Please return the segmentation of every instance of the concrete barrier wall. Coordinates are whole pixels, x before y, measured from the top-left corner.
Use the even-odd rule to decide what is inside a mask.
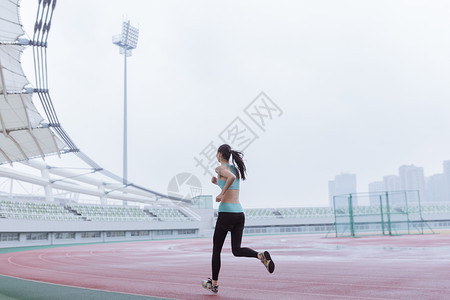
[[[193,238],[199,237],[200,227],[200,222],[105,222],[83,221],[55,221],[0,219],[0,248],[33,246],[86,243],[91,243],[117,241],[153,240],[160,239]]]

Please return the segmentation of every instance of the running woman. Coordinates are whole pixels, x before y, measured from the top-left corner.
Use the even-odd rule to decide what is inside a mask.
[[[259,259],[271,274],[274,270],[275,266],[268,251],[258,253],[252,249],[241,247],[245,218],[242,207],[239,201],[239,195],[240,179],[246,180],[246,168],[243,159],[243,153],[231,149],[230,145],[224,144],[218,148],[216,157],[221,165],[215,169],[218,176],[211,179],[212,183],[218,185],[222,190],[220,194],[216,197],[216,202],[220,202],[213,240],[212,267],[212,279],[203,280],[202,286],[214,293],[218,293],[218,277],[221,264],[221,251],[228,232],[231,231],[231,243],[233,255],[239,257],[253,257]],[[228,162],[232,156],[233,166]]]

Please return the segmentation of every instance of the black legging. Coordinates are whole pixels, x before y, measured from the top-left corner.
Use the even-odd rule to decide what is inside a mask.
[[[251,257],[258,258],[258,253],[252,249],[248,248],[242,248],[241,245],[242,238],[245,220],[245,214],[241,213],[219,212],[216,224],[213,240],[212,269],[212,280],[218,280],[218,276],[221,264],[221,251],[228,231],[231,231],[231,238],[232,252],[234,256],[243,257]]]

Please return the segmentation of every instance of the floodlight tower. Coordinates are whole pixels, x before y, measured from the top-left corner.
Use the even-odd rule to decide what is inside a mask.
[[[138,39],[139,29],[130,25],[130,20],[123,22],[122,30],[122,34],[116,35],[112,37],[112,43],[120,47],[120,54],[124,55],[124,122],[123,145],[123,183],[127,185],[127,57],[132,56],[132,50],[136,48]]]

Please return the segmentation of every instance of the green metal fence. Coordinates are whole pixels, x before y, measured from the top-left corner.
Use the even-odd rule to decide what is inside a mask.
[[[333,196],[335,222],[334,226],[336,237],[348,236],[355,237],[362,235],[376,234],[389,235],[412,234],[423,234],[427,231],[433,232],[424,221],[422,217],[422,210],[420,200],[420,193],[416,190],[408,191],[390,191],[371,193],[358,193]],[[358,205],[358,203],[370,203],[370,205]]]

